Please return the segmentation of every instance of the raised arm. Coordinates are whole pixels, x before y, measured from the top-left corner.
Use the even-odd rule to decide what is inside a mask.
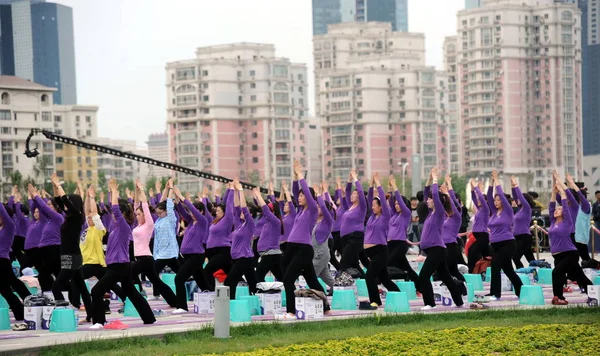
[[[304,178],[304,173],[303,168],[299,161],[294,161],[294,171],[297,177],[298,177],[298,181],[304,193],[306,202],[306,208],[316,212],[317,208],[317,204],[314,198],[311,193],[308,185]]]
[[[375,173],[374,177],[374,184],[376,187],[378,192],[378,196],[382,207],[382,215],[384,219],[389,220],[391,216],[391,210],[389,204],[387,204],[385,197],[385,192],[382,186],[381,185],[379,177],[379,173]]]
[[[60,220],[62,217],[62,215],[48,207],[46,202],[42,199],[37,190],[29,183],[28,188],[35,200],[38,208],[41,215],[44,215],[47,219],[52,220]]]
[[[396,202],[397,201],[398,202],[401,209],[401,214],[404,216],[411,216],[411,211],[409,207],[405,204],[404,200],[398,190],[396,180],[395,178],[392,174],[389,179],[390,184],[392,188],[393,194]],[[395,208],[392,204],[391,208],[393,212]]]
[[[570,188],[574,190],[578,196],[579,200],[579,207],[580,205],[582,211],[586,214],[590,214],[591,210],[591,206],[589,202],[576,184],[575,183],[573,177],[569,174],[567,174],[566,178]]]
[[[6,210],[4,206],[4,204],[0,204],[0,217],[2,217],[3,221],[3,230],[6,229],[12,229],[13,233],[16,225],[15,223]],[[12,238],[12,236],[9,237]]]
[[[330,212],[325,203],[325,200],[323,199],[323,195],[320,188],[318,186],[316,190],[314,186],[315,191],[317,198],[317,203],[321,210],[323,216],[323,220],[328,224],[333,224],[333,218]]]
[[[94,186],[90,185],[88,188],[86,196],[87,196],[86,203],[88,206],[88,211],[85,213],[90,215],[94,224],[94,227],[99,230],[107,230],[103,223],[98,213],[97,206],[95,198],[96,198],[96,192]]]

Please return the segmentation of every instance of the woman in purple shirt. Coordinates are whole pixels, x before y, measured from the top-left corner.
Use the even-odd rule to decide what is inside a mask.
[[[335,218],[335,212],[331,203],[323,200],[323,192],[326,192],[326,184],[322,184],[321,186],[317,185],[313,186],[317,199],[318,210],[316,223],[312,231],[312,244],[314,252],[313,263],[317,277],[322,279],[330,289],[331,295],[333,292],[334,280],[329,269],[330,251],[329,242],[332,228]]]
[[[501,285],[501,269],[512,283],[516,295],[520,296],[521,287],[523,283],[515,272],[512,263],[512,259],[515,254],[517,247],[513,234],[513,210],[511,205],[504,193],[500,184],[497,171],[495,169],[492,173],[490,188],[488,188],[487,199],[491,214],[488,226],[490,230],[490,240],[494,253],[491,264],[491,276],[490,299],[493,301],[500,299],[502,290]],[[494,197],[492,191],[495,186],[496,194]]]
[[[235,299],[236,289],[237,286],[244,276],[248,284],[250,292],[253,296],[256,292],[256,288],[257,280],[254,268],[254,254],[252,244],[252,239],[254,234],[255,223],[246,205],[246,199],[243,192],[243,189],[239,181],[235,179],[233,184],[235,191],[230,194],[234,195],[234,203],[236,208],[240,206],[241,210],[239,225],[231,235],[232,242],[231,253],[233,264],[223,284],[230,288],[230,295],[231,299]],[[253,192],[255,197],[260,195],[258,188],[254,188]]]
[[[548,231],[550,241],[551,249],[555,267],[552,271],[552,283],[554,296],[552,300],[552,305],[567,305],[568,303],[565,299],[563,293],[563,287],[566,283],[567,279],[567,275],[577,281],[579,287],[583,290],[587,292],[587,286],[592,284],[583,271],[579,263],[579,254],[576,247],[573,243],[571,238],[571,234],[575,221],[568,206],[567,189],[555,170],[553,176],[553,190],[549,206],[549,213],[551,225]],[[556,193],[560,194],[561,202],[561,206],[556,207]]]
[[[281,260],[282,260],[281,265],[282,273],[285,274],[285,266],[282,261],[286,259],[284,255],[287,248],[287,242],[290,234],[294,226],[296,215],[297,217],[296,201],[292,198],[290,193],[288,184],[284,181],[282,184],[282,192],[285,196],[285,203],[283,207],[283,214],[284,212],[283,221],[284,229],[283,234],[280,239],[280,250],[282,251]]]
[[[438,168],[433,168],[430,173],[424,192],[424,200],[427,204],[429,212],[424,224],[421,237],[421,248],[427,255],[419,275],[419,280],[423,297],[424,307],[420,310],[428,310],[436,308],[432,284],[430,279],[435,271],[438,276],[447,287],[450,292],[454,302],[460,308],[463,304],[462,296],[459,288],[455,283],[448,269],[447,260],[447,251],[441,234],[444,220],[446,216],[452,213],[450,197],[439,192],[438,183]]]
[[[281,213],[280,203],[273,199],[268,205],[264,200],[259,190],[254,189],[253,194],[254,198],[261,210],[264,222],[259,233],[257,248],[260,258],[256,271],[256,277],[258,282],[264,282],[266,274],[270,271],[278,281],[283,281],[283,270],[281,265],[282,259],[282,251],[280,245],[281,236],[284,235],[284,225]]]
[[[527,193],[523,194],[518,185],[516,178],[511,176],[512,195],[515,200],[518,210],[514,215],[513,226],[513,232],[517,245],[517,251],[513,259],[514,262],[517,269],[524,267],[521,260],[524,255],[528,263],[535,259],[532,252],[532,236],[530,230],[532,214],[532,209],[535,205],[533,198]]]
[[[367,209],[367,201],[364,196],[363,188],[357,177],[356,173],[353,169],[350,173],[348,182],[346,188],[346,199],[351,204],[343,215],[341,223],[341,234],[344,247],[340,263],[340,270],[345,271],[352,266],[362,273],[359,262],[359,256],[363,250],[364,240],[364,228]],[[356,190],[352,191],[352,184],[355,184]]]
[[[32,213],[26,235],[24,248],[25,252],[24,257],[24,262],[21,267],[24,268],[32,266],[39,270],[40,259],[38,246],[42,231],[47,221],[46,217],[40,213],[36,203],[30,193],[28,193],[29,197],[28,203],[29,209]]]
[[[134,221],[132,208],[126,200],[119,200],[119,194],[117,182],[113,177],[108,184],[111,200],[111,208],[113,215],[113,220],[106,250],[106,273],[91,290],[92,302],[92,316],[93,324],[89,329],[101,329],[105,328],[114,330],[125,329],[126,325],[117,320],[105,326],[106,322],[104,303],[104,295],[119,281],[124,294],[131,302],[145,324],[153,324],[156,320],[148,303],[137,290],[133,283],[129,253],[129,246],[132,235],[130,225]],[[129,222],[123,216],[128,216]]]
[[[15,223],[15,235],[12,247],[12,254],[16,260],[20,263],[22,269],[30,266],[23,266],[25,261],[24,258],[24,249],[25,239],[29,223],[29,221],[26,216],[29,214],[29,208],[25,205],[21,205],[21,197],[18,191],[18,186],[13,186],[12,194],[9,199],[8,206],[14,211],[13,220]]]
[[[367,222],[364,241],[364,250],[370,261],[366,274],[365,280],[369,296],[370,305],[369,309],[375,309],[383,304],[382,303],[376,281],[377,277],[387,290],[391,292],[400,292],[399,288],[391,279],[388,274],[387,267],[388,257],[387,238],[391,214],[391,210],[385,198],[385,193],[381,185],[379,178],[379,173],[374,173],[371,182],[371,187],[369,191],[372,212]],[[373,187],[377,188],[377,196],[373,198]]]
[[[392,214],[390,220],[387,240],[389,252],[388,266],[396,267],[406,272],[409,278],[415,285],[416,290],[420,293],[420,287],[418,275],[412,268],[406,256],[409,248],[409,243],[407,237],[407,230],[411,221],[412,215],[409,206],[410,202],[403,196],[401,196],[398,190],[395,178],[392,174],[389,178],[390,191],[391,191],[389,204],[392,209]]]
[[[468,255],[468,262],[469,272],[472,272],[475,266],[480,259],[491,259],[490,255],[489,234],[488,225],[490,217],[490,212],[488,204],[483,194],[483,183],[481,182],[477,183],[473,178],[470,182],[472,199],[475,211],[474,220],[472,228],[472,232],[475,239],[475,242]]]
[[[336,189],[333,201],[335,204],[335,220],[332,229],[330,245],[330,262],[335,269],[339,271],[340,269],[340,264],[337,258],[336,253],[341,256],[343,252],[342,243],[340,232],[341,228],[341,222],[344,213],[347,209],[347,204],[343,196],[342,191],[341,178],[337,177],[336,180]],[[326,197],[329,197],[329,190],[327,185],[326,193]],[[323,184],[327,184],[325,181]]]

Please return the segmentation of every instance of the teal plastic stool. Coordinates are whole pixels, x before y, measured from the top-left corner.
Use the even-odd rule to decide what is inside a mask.
[[[324,281],[320,278],[318,278],[318,280],[321,285],[322,286],[325,293],[326,294],[327,294],[328,288]]]
[[[34,268],[32,268],[33,272],[34,277],[35,276],[38,276],[39,274],[39,272]]]
[[[9,309],[9,306],[7,302],[4,297],[0,295],[0,308],[5,308]]]
[[[287,305],[286,297],[286,293],[285,290],[283,290],[281,291],[282,303],[282,307],[286,307]]]
[[[248,304],[248,300],[230,300],[230,321],[235,322],[251,322],[251,313],[250,308]]]
[[[124,304],[124,314],[122,314],[126,317],[140,317],[140,316],[137,310],[133,305],[129,298],[127,298]]]
[[[12,262],[12,266],[17,268],[21,268],[19,267],[21,266],[18,260],[16,260]]]
[[[487,282],[491,282],[491,267],[487,267],[486,270],[485,277],[485,281]]]
[[[538,285],[525,285],[521,288],[519,304],[523,305],[536,306],[544,306],[544,296],[542,287]]]
[[[243,296],[238,299],[241,300],[246,300],[248,303],[250,310],[250,312],[252,316],[257,315],[262,315],[259,297],[254,295],[250,295],[252,296]]]
[[[9,309],[7,308],[0,308],[0,330],[10,330],[11,328],[10,322]]]
[[[516,274],[518,275],[523,284],[523,286],[527,285],[531,285],[531,282],[529,278],[529,275],[520,273]]]
[[[472,303],[474,299],[475,293],[475,291],[472,283],[466,283],[467,291],[467,301],[468,303]]]
[[[355,295],[353,290],[336,290],[333,294],[332,303],[331,308],[337,310],[357,310],[357,304]]]
[[[358,291],[358,296],[361,297],[367,297],[369,296],[368,291],[366,284],[366,281],[363,279],[357,279],[356,282],[357,287]]]
[[[408,298],[408,294],[405,292],[387,292],[386,297],[384,309],[385,312],[394,313],[399,313],[410,312],[410,307]]]
[[[414,282],[410,281],[397,281],[396,284],[400,290],[401,292],[405,292],[407,295],[408,300],[417,300],[416,288],[415,287]]]
[[[467,284],[471,283],[475,291],[484,291],[484,287],[482,278],[480,274],[464,274],[463,277],[464,277]]]
[[[49,332],[73,332],[77,331],[78,320],[73,309],[69,308],[62,308],[60,309],[54,309],[51,316]]]
[[[538,272],[538,284],[552,284],[552,269],[550,268],[539,268],[537,272]]]
[[[595,285],[600,285],[600,275],[596,275],[593,281],[594,286]]]
[[[163,273],[161,276],[161,280],[166,284],[172,289],[174,293],[176,293],[175,280],[175,278],[176,274],[172,273]]]
[[[27,287],[29,291],[31,294],[32,295],[37,295],[38,293],[38,288],[36,287]]]
[[[238,285],[236,288],[236,300],[242,298],[240,297],[248,296],[250,295],[248,286],[242,286]]]
[[[266,276],[265,278],[265,282],[275,282],[275,280],[274,276]]]

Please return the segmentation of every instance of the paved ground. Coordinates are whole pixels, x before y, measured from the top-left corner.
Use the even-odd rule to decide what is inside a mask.
[[[167,333],[182,332],[201,328],[212,323],[212,315],[186,314],[182,315],[165,315],[157,318],[157,323],[147,326],[142,324],[139,318],[124,317],[116,311],[123,305],[119,302],[114,300],[111,304],[112,314],[107,316],[108,321],[119,319],[124,323],[129,325],[129,329],[124,331],[89,330],[89,324],[80,325],[77,332],[65,333],[52,333],[46,330],[16,332],[12,331],[0,331],[0,353],[22,354],[26,352],[33,352],[41,348],[58,344],[72,343],[91,340],[136,336],[154,336],[159,337]],[[492,308],[527,308],[519,305],[518,299],[513,292],[504,292],[501,301],[494,302],[487,304]],[[334,310],[331,316],[324,317],[323,321],[374,314],[369,311],[348,311]],[[566,295],[571,305],[584,304],[587,300],[587,295],[581,294],[575,285],[573,293]],[[162,309],[168,314],[172,311],[164,301],[149,301],[152,309]],[[439,306],[436,310],[429,312],[468,312],[468,308],[443,307]],[[552,295],[551,286],[543,285],[545,300],[545,307],[552,307],[550,302]],[[410,301],[411,312],[419,312],[422,305],[422,299]],[[270,322],[274,321],[274,316],[253,316],[252,322]],[[484,283],[484,292],[476,292],[476,294],[485,294],[489,289],[489,284]],[[376,313],[385,314],[382,307]],[[190,302],[190,310],[193,310],[192,302]]]

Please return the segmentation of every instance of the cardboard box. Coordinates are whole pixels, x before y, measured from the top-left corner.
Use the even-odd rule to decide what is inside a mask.
[[[323,301],[311,298],[301,298],[295,297],[296,316],[298,320],[303,320],[320,319],[324,318],[324,310]]]
[[[39,306],[33,307],[24,307],[24,321],[28,326],[28,330],[42,330],[42,322],[43,308],[45,307]]]
[[[42,329],[45,330],[49,330],[50,326],[51,316],[55,308],[54,306],[44,306],[42,310]]]
[[[199,293],[194,293],[194,313],[199,314],[214,314],[214,304],[215,300],[216,292],[205,292],[201,293],[197,292]]]
[[[448,289],[443,283],[442,281],[434,281],[432,283],[434,295],[434,299],[436,303],[438,303],[442,306],[455,306],[455,304],[450,293]]]
[[[589,298],[594,299],[595,299],[600,302],[600,285],[589,285],[587,288],[588,296]]]
[[[508,277],[503,273],[501,273],[501,291],[512,291],[513,289],[513,287],[512,283]]]
[[[265,293],[256,294],[259,298],[261,307],[261,311],[262,315],[273,315],[281,313],[282,305],[282,294],[280,293],[271,294]]]

